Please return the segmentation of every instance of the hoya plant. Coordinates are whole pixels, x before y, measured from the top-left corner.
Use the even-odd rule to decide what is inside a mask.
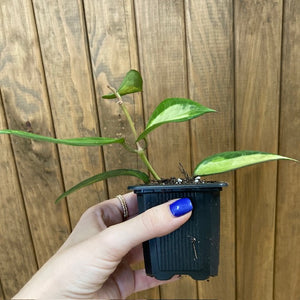
[[[162,101],[156,108],[151,115],[143,132],[137,133],[132,119],[121,96],[142,91],[143,81],[139,72],[135,70],[130,70],[126,75],[118,89],[108,86],[111,93],[102,97],[105,99],[117,99],[117,103],[125,115],[135,139],[135,147],[127,143],[126,137],[119,138],[105,137],[85,137],[66,139],[59,139],[40,135],[28,132],[8,129],[0,130],[0,134],[9,134],[25,138],[54,143],[75,146],[102,146],[117,143],[123,145],[125,149],[138,155],[149,171],[150,176],[142,171],[131,169],[120,169],[110,170],[93,176],[84,180],[71,188],[62,194],[57,198],[56,202],[75,191],[94,183],[109,178],[119,176],[134,176],[140,179],[146,184],[150,182],[152,178],[160,181],[160,177],[154,169],[146,156],[147,136],[156,128],[164,124],[174,122],[184,122],[198,117],[207,113],[215,112],[216,111],[189,99],[183,98],[168,98]],[[229,171],[255,164],[275,160],[297,160],[275,154],[263,152],[246,150],[244,151],[233,151],[218,153],[204,159],[194,168],[193,176],[206,176]]]

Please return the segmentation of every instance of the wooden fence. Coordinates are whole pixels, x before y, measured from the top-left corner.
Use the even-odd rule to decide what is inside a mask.
[[[18,129],[61,138],[91,136],[105,136],[118,137],[129,133],[118,106],[113,101],[101,99],[108,83],[118,85],[128,69],[139,69],[144,79],[144,91],[141,95],[125,97],[126,103],[135,120],[137,128],[141,130],[149,115],[160,101],[168,97],[188,97],[218,111],[187,123],[167,125],[150,134],[148,154],[154,166],[163,177],[179,175],[178,162],[190,171],[201,158],[220,151],[248,149],[277,153],[300,159],[300,1],[294,0],[111,0],[0,0],[0,128]],[[53,201],[63,190],[86,178],[102,171],[121,167],[138,168],[142,166],[134,154],[127,155],[118,145],[108,146],[103,149],[59,146],[0,135],[0,232],[1,236],[0,261],[1,270],[0,299],[9,299],[58,248],[67,237],[83,212],[92,205],[126,191],[127,186],[136,181],[124,178],[96,184],[70,196],[56,206]],[[219,275],[207,281],[196,281],[185,277],[177,282],[134,295],[130,298],[165,299],[300,299],[300,281],[299,165],[291,162],[273,162],[214,177],[229,182],[229,187],[222,192],[221,217],[221,242]]]

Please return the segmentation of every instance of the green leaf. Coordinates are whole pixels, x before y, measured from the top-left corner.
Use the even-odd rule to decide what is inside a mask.
[[[142,77],[141,76],[139,72],[135,70],[130,70],[126,75],[121,84],[121,85],[117,91],[120,95],[121,96],[128,94],[129,94],[142,91],[143,83]],[[116,94],[107,94],[109,95],[105,95],[101,98],[108,99],[112,99],[116,98]]]
[[[297,160],[279,155],[256,151],[249,151],[235,151],[219,153],[208,157],[198,164],[194,171],[194,175],[198,175],[203,176],[226,172],[247,166],[259,163],[275,160],[288,160],[297,161]]]
[[[196,102],[189,99],[181,98],[168,98],[161,102],[156,108],[150,117],[146,127],[143,133],[141,133],[137,140],[138,141],[144,138],[150,132],[159,126],[166,123],[175,122],[181,122],[186,121],[192,119],[209,112],[215,112],[215,110],[206,107]]]
[[[98,174],[93,176],[79,183],[68,190],[62,194],[56,199],[55,203],[56,203],[63,198],[76,191],[82,188],[97,182],[104,180],[108,178],[119,176],[134,176],[140,179],[145,183],[148,183],[150,180],[148,175],[138,170],[128,169],[117,169]]]
[[[108,144],[117,143],[123,144],[124,142],[124,138],[120,138],[118,139],[114,138],[96,137],[70,138],[72,139],[58,139],[50,137],[48,137],[23,131],[15,130],[0,130],[0,134],[10,134],[24,138],[32,139],[42,141],[54,143],[58,144],[62,144],[76,146],[99,146]]]

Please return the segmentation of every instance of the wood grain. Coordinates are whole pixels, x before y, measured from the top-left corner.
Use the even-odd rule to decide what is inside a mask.
[[[89,136],[128,137],[129,143],[133,141],[125,119],[114,100],[104,100],[100,97],[108,92],[107,83],[117,87],[130,68],[140,70],[144,79],[144,93],[123,98],[140,132],[155,106],[167,97],[188,97],[219,111],[188,122],[165,125],[149,134],[149,158],[162,177],[179,176],[179,161],[189,173],[203,157],[220,151],[250,149],[277,153],[299,159],[300,69],[299,31],[300,5],[297,0],[234,1],[160,0],[71,1],[47,0],[1,0],[0,5],[0,85],[3,97],[0,107],[0,128],[21,129],[44,135],[62,137]],[[0,299],[10,299],[29,278],[56,250],[66,238],[83,211],[94,203],[125,192],[128,185],[135,184],[138,180],[124,177],[97,184],[68,197],[68,209],[64,201],[55,206],[53,201],[64,189],[93,174],[116,168],[137,168],[145,170],[135,154],[129,154],[119,145],[87,149],[58,146],[0,135],[0,207]],[[298,299],[300,294],[299,285],[300,271],[299,248],[299,165],[291,162],[273,162],[237,171],[235,176],[231,173],[209,178],[228,181],[230,186],[221,193],[221,235],[219,275],[208,282],[197,282],[185,276],[175,283],[132,295],[129,299],[253,299]],[[143,264],[136,264],[134,268],[142,268]]]
[[[99,127],[91,73],[89,67],[88,52],[85,37],[85,31],[80,1],[70,1],[66,2],[60,1],[45,0],[33,2],[42,54],[55,131],[56,136],[60,138],[99,136]],[[103,171],[101,148],[97,147],[71,147],[61,145],[59,149],[59,153],[65,186],[68,189],[85,179]],[[84,211],[101,200],[107,199],[106,187],[103,182],[88,187],[68,196],[68,205],[72,227],[75,225]]]
[[[186,50],[184,20],[184,7],[182,1],[171,1],[135,1],[137,30],[141,71],[145,82],[144,88],[143,99],[145,115],[147,120],[154,109],[163,99],[171,97],[188,97],[187,89]],[[178,176],[180,174],[178,166],[179,161],[189,173],[191,169],[190,160],[190,148],[189,125],[186,123],[177,123],[175,124],[169,124],[157,129],[149,135],[148,142],[149,140],[149,158],[158,174],[162,177]],[[160,287],[160,294],[162,299],[187,298],[197,298],[196,282],[188,277],[183,277],[182,279],[171,284],[165,285]]]
[[[125,75],[130,69],[139,69],[133,1],[119,1],[85,1],[84,5],[87,24],[87,30],[91,56],[92,66],[92,71],[96,92],[100,123],[102,136],[113,137],[125,137],[129,144],[135,147],[133,143],[133,135],[121,110],[115,100],[107,100],[100,98],[104,95],[111,92],[107,87],[108,84],[117,89]],[[125,168],[139,169],[147,172],[134,153],[129,153],[117,144],[104,148],[104,157],[106,170]],[[137,131],[141,132],[144,124],[141,94],[124,96],[123,99],[126,106],[135,124]],[[115,197],[115,195],[124,193],[129,185],[134,185],[140,183],[138,179],[122,177],[108,180],[108,191],[110,197]],[[151,298],[158,298],[157,289],[137,293],[131,296],[130,299]],[[136,264],[134,268],[143,268],[143,264]]]
[[[11,299],[15,294],[27,281],[34,273],[37,268],[34,250],[32,242],[22,196],[21,192],[10,140],[9,136],[0,135],[0,146],[1,150],[0,163],[1,172],[0,173],[0,189],[1,193],[0,204],[1,209],[0,212],[0,257],[1,281],[3,288],[3,298]],[[0,91],[0,128],[7,128],[2,102],[1,93]]]
[[[299,182],[300,174],[300,166],[295,163],[279,163],[277,205],[275,263],[274,299],[299,299],[300,295],[300,260],[299,256],[300,250],[300,204],[299,200],[300,190]],[[284,1],[283,43],[282,79],[281,88],[280,123],[280,129],[279,150],[281,154],[300,160],[299,146],[300,144],[300,135],[299,131],[300,125],[300,25],[300,1]]]
[[[1,4],[0,16],[1,28],[0,48],[1,52],[0,85],[2,90],[4,104],[9,128],[26,130],[45,135],[53,136],[53,129],[42,65],[32,8],[31,1],[21,1],[17,0],[9,1],[3,0]],[[52,195],[59,195],[62,191],[62,183],[59,162],[55,146],[20,138],[12,138],[12,145],[24,200],[37,260],[40,267],[54,253],[66,238],[69,232],[69,222],[65,203],[61,202],[58,206],[54,204]],[[7,186],[2,193],[10,196],[12,191]],[[1,169],[2,176],[6,176],[5,168]],[[22,238],[21,234],[18,238]]]
[[[235,116],[236,132],[236,144],[237,150],[246,149],[277,153],[279,103],[280,64],[281,46],[281,31],[282,1],[237,1],[235,7],[235,39],[236,67],[235,71],[236,85],[236,112]],[[237,299],[272,299],[273,291],[274,245],[277,173],[276,163],[272,163],[246,168],[237,172],[237,188],[236,192],[237,218],[236,224],[237,240]]]
[[[102,136],[109,137],[125,137],[132,146],[133,136],[124,115],[115,100],[101,99],[102,96],[111,92],[107,87],[108,84],[116,88],[118,88],[126,73],[131,69],[138,69],[136,37],[132,1],[119,1],[84,1],[87,26],[88,38],[90,47],[92,66],[92,70],[96,92],[97,102]],[[107,170],[122,168],[131,168],[136,169],[142,167],[135,153],[128,153],[121,145],[110,145],[104,149],[105,166]],[[123,97],[125,104],[135,123],[136,129],[140,132],[143,125],[143,120],[142,105],[140,95],[134,97],[130,95]],[[126,192],[127,186],[140,182],[135,178],[118,178],[108,180],[108,191],[110,197]]]
[[[232,28],[233,24],[232,1],[191,1],[186,1],[187,46],[188,58],[188,81],[190,98],[204,105],[217,110],[217,113],[208,114],[191,122],[192,150],[192,161],[193,169],[204,158],[215,153],[234,150],[234,84],[233,41]],[[220,261],[219,273],[217,277],[198,282],[198,298],[235,299],[235,231],[234,176],[230,173],[212,177],[211,179],[229,182],[230,186],[221,193],[221,228]]]
[[[182,1],[171,1],[136,1],[136,12],[140,62],[142,74],[145,82],[143,95],[145,115],[147,119],[158,104],[167,97],[187,97],[187,88],[186,84],[187,78],[184,21],[184,14]],[[189,134],[189,127],[187,123],[178,123],[176,124],[168,124],[153,131],[149,136],[149,156],[153,163],[154,167],[162,177],[175,176],[180,174],[178,164],[180,161],[188,172],[190,171]],[[165,155],[156,155],[166,153],[167,150],[168,164],[165,160]],[[185,157],[180,156],[181,151],[185,153]]]
[[[2,288],[3,290],[1,280],[0,281],[0,300],[4,300],[4,294]]]

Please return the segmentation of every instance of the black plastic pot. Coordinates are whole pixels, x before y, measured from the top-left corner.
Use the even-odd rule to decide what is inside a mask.
[[[152,276],[160,280],[166,280],[175,275],[188,275],[197,280],[204,280],[212,276],[216,276],[218,272],[219,258],[220,218],[220,190],[229,184],[222,182],[214,182],[195,185],[152,185],[130,186],[129,189],[133,190],[137,195],[139,212],[141,213],[150,208],[173,199],[186,197],[190,198],[193,204],[193,212],[191,217],[185,224],[175,231],[165,236],[147,241],[143,243],[145,266],[147,275]]]

